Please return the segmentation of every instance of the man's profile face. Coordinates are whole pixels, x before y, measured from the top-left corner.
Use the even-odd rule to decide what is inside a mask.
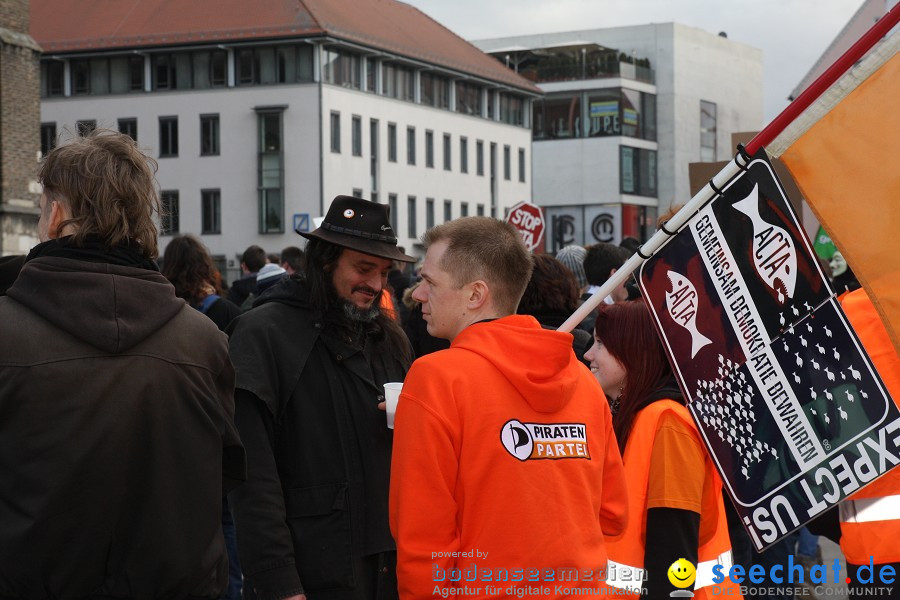
[[[428,335],[452,341],[467,324],[467,299],[470,292],[467,286],[457,287],[451,274],[441,268],[441,260],[447,249],[448,242],[441,240],[431,245],[426,254],[420,274],[422,279],[412,294],[413,299],[421,303],[423,317],[426,322]]]
[[[332,285],[337,296],[364,311],[369,309],[378,302],[392,264],[391,260],[366,254],[349,249],[344,249],[336,262],[331,274]]]

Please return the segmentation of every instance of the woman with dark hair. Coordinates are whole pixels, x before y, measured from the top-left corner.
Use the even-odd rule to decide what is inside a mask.
[[[646,306],[639,300],[600,306],[596,322],[595,341],[585,357],[612,405],[614,429],[625,467],[629,501],[629,523],[624,533],[608,542],[610,563],[617,563],[617,577],[638,581],[643,591],[632,589],[632,597],[653,598],[667,597],[675,588],[668,574],[674,563],[683,558],[696,567],[696,581],[688,577],[680,587],[694,587],[697,598],[710,597],[714,566],[721,563],[727,576],[731,563],[731,547],[725,516],[721,481],[687,409]],[[729,594],[739,594],[739,589],[719,591]],[[727,578],[720,586],[735,585]],[[617,587],[628,587],[629,581],[625,580]],[[640,583],[642,573],[647,578]]]
[[[192,235],[181,235],[173,238],[166,247],[161,272],[174,286],[178,297],[185,299],[190,305],[204,313],[223,331],[231,321],[241,313],[239,307],[222,296],[221,277],[204,245]]]
[[[517,314],[533,315],[545,329],[557,329],[580,305],[580,293],[575,274],[557,259],[547,254],[534,254],[533,259],[534,266],[531,278],[517,308]],[[591,333],[579,327],[572,330],[573,339],[573,350],[580,359],[590,347],[592,340]]]

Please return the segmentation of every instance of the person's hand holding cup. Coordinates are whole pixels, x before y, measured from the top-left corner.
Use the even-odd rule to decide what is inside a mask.
[[[385,396],[384,394],[387,425],[388,428],[393,429],[394,427],[394,419],[397,405],[403,384],[402,382],[390,382],[384,384]]]

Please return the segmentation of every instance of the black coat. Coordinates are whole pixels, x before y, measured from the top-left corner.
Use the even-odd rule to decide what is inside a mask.
[[[388,500],[392,431],[387,428],[385,414],[376,407],[383,395],[382,383],[403,380],[409,365],[388,348],[376,332],[366,336],[363,348],[339,338],[308,303],[305,283],[288,279],[269,291],[255,308],[238,318],[231,327],[230,352],[237,372],[236,421],[248,454],[248,482],[229,497],[236,523],[239,551],[245,578],[244,597],[279,597],[304,591],[314,600],[318,591],[327,590],[327,598],[375,598],[374,585],[379,597],[389,598],[397,596],[393,565],[395,547],[388,527]]]
[[[224,336],[209,320],[175,296],[174,287],[157,272],[139,268],[43,256],[27,262],[6,296],[0,302],[0,598],[219,598],[227,583],[227,557],[221,528],[222,494],[244,477],[244,456],[232,418],[233,373]]]

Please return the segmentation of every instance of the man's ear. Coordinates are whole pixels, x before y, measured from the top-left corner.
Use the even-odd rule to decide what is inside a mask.
[[[67,225],[60,230],[60,225],[72,217],[65,203],[59,200],[52,200],[49,207],[50,215],[48,221],[48,229],[47,234],[50,239],[56,239],[59,237],[72,234],[72,225]]]
[[[467,301],[467,308],[470,310],[478,310],[486,305],[490,297],[490,291],[486,282],[482,280],[477,280],[467,285],[469,288],[469,295]]]

